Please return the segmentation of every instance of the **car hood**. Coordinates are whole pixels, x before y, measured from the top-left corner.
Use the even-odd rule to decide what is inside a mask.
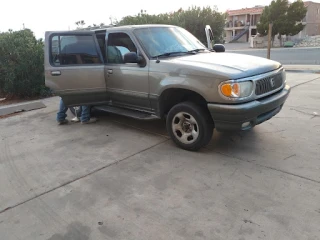
[[[241,54],[233,53],[217,53],[214,52],[210,53],[200,53],[193,55],[189,55],[172,59],[173,62],[180,65],[189,65],[191,68],[211,70],[212,73],[219,75],[226,78],[233,79],[237,79],[256,75],[272,71],[277,69],[281,67],[280,63],[264,58]]]

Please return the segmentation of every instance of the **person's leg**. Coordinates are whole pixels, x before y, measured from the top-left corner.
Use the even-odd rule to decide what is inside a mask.
[[[75,115],[75,117],[71,119],[71,122],[80,122],[81,110],[81,106],[79,107],[74,107]]]
[[[81,118],[80,116],[81,123],[85,124],[86,123],[91,123],[96,122],[97,119],[95,118],[90,118],[90,106],[81,106]]]
[[[90,120],[90,110],[89,106],[81,106],[81,116],[80,118],[81,122],[86,122]]]
[[[56,119],[59,124],[67,123],[68,121],[66,119],[67,115],[66,113],[68,109],[64,104],[62,98],[60,98],[59,111],[58,111]]]

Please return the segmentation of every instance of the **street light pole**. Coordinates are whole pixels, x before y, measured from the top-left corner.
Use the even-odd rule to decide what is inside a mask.
[[[269,23],[268,38],[268,45],[267,58],[270,59],[271,47],[272,30],[272,23]]]

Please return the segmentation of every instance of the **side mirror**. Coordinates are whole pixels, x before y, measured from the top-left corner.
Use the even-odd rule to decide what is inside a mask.
[[[138,56],[136,52],[129,52],[124,55],[124,63],[136,63],[140,65],[140,67],[144,67],[146,65],[146,61],[145,60],[142,56]]]
[[[137,63],[138,57],[136,52],[129,52],[125,54],[124,57],[124,63]]]
[[[216,44],[213,46],[213,50],[216,52],[225,52],[225,48],[223,44]]]
[[[142,59],[140,56],[138,56],[136,52],[129,52],[125,54],[124,57],[124,63],[140,63]]]

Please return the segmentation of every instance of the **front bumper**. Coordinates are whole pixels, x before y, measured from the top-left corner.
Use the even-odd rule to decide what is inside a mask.
[[[239,104],[213,104],[209,103],[208,107],[216,128],[219,131],[228,131],[247,130],[271,118],[278,113],[279,113],[288,96],[290,92],[290,86],[286,85],[282,90],[276,93],[266,97],[262,99],[252,101],[247,103]],[[246,123],[245,126],[242,124]]]

